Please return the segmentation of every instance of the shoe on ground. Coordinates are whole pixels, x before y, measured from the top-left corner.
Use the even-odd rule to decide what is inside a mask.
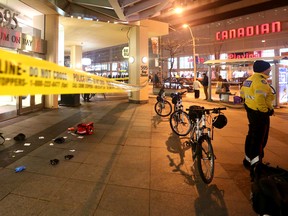
[[[249,161],[248,161],[245,159],[243,159],[243,165],[246,169],[250,170],[250,166],[251,166]]]
[[[66,155],[64,156],[65,160],[69,160],[73,158],[75,156],[71,155]]]
[[[59,162],[59,160],[57,159],[52,159],[54,160],[50,160],[50,164],[53,165],[57,165]]]

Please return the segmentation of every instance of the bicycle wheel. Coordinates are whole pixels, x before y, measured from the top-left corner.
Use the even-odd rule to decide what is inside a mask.
[[[213,149],[210,137],[209,137],[205,135],[205,136],[200,137],[197,148],[197,163],[198,169],[200,176],[204,183],[208,184],[211,183],[212,180],[214,176],[214,163],[215,157],[213,151]]]
[[[159,101],[157,101],[154,107],[155,112],[160,116],[163,117],[169,116],[171,114],[172,110],[172,106],[170,102],[165,100],[163,102]]]
[[[179,136],[185,136],[190,132],[192,127],[191,126],[191,122],[189,118],[189,116],[185,111],[181,110],[177,110],[172,113],[170,117],[170,126],[173,132],[175,133]]]

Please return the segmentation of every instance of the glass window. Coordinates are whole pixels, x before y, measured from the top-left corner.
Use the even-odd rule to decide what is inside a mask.
[[[274,50],[263,50],[262,53],[262,57],[274,57]]]
[[[12,96],[0,96],[0,113],[3,113],[16,110],[16,97]]]
[[[112,71],[117,71],[117,70],[118,63],[117,62],[113,62],[112,65]]]
[[[36,94],[35,97],[35,105],[43,103],[42,102],[42,95],[40,94]]]
[[[107,63],[103,63],[102,62],[101,67],[102,72],[104,69],[104,71],[108,69]]]
[[[177,69],[177,58],[174,58],[174,60],[173,69]],[[168,68],[172,67],[171,66],[172,60],[171,58],[168,58]]]
[[[120,63],[120,68],[121,72],[124,72],[128,70],[128,61],[124,61]]]
[[[31,99],[30,95],[26,95],[28,96],[22,96],[22,108],[29,107],[30,107],[31,101],[30,103]]]
[[[193,68],[193,57],[191,56],[186,56],[184,57],[180,57],[179,60],[179,68],[182,69],[188,69]]]
[[[281,55],[283,53],[281,52],[286,52],[284,53],[288,52],[288,48],[283,48],[281,49],[280,50]]]

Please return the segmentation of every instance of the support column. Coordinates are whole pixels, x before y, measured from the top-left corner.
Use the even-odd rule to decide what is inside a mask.
[[[147,28],[143,26],[136,26],[131,28],[130,34],[129,49],[129,53],[130,59],[133,58],[134,62],[129,61],[129,83],[134,85],[141,86],[146,86],[137,91],[131,92],[129,98],[129,102],[136,103],[148,103],[148,76],[149,66],[148,37]]]
[[[82,46],[76,45],[75,45],[71,47],[70,58],[70,66],[73,70],[74,69],[82,70]]]
[[[47,56],[46,60],[51,62],[58,63],[58,59],[59,35],[59,15],[45,15],[45,40],[47,40]],[[58,108],[58,95],[45,95],[45,107],[48,108]]]
[[[281,107],[280,106],[280,100],[279,77],[279,60],[274,59],[274,65],[272,67],[272,85],[276,91],[275,98],[275,100],[273,102],[273,106],[277,108]],[[280,56],[280,49],[274,49],[274,56]]]

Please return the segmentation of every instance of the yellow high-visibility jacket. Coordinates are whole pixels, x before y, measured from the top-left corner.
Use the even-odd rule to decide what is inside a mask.
[[[241,88],[240,92],[240,96],[244,99],[245,103],[249,108],[254,110],[258,110],[262,112],[267,112],[272,109],[273,109],[273,104],[274,96],[272,92],[272,89],[267,81],[268,76],[264,74],[260,73],[254,73],[254,74],[245,80],[242,87]]]

